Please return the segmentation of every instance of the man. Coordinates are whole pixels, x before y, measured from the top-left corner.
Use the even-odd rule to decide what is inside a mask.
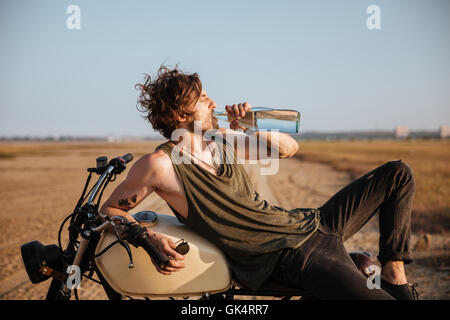
[[[258,196],[238,159],[249,159],[252,153],[249,135],[244,133],[246,142],[244,147],[239,147],[237,140],[226,139],[226,130],[217,128],[217,120],[212,116],[216,104],[206,93],[197,74],[188,75],[178,70],[161,67],[154,82],[148,75],[144,84],[136,85],[141,90],[139,104],[153,128],[170,140],[160,145],[154,152],[143,156],[132,166],[125,181],[117,187],[102,207],[101,212],[110,216],[120,215],[134,221],[128,212],[154,191],[166,201],[180,221],[214,243],[223,251],[236,278],[248,288],[256,290],[266,281],[276,281],[291,286],[297,286],[317,298],[338,299],[413,299],[404,270],[404,263],[411,263],[409,251],[411,205],[415,189],[413,175],[409,167],[399,160],[385,163],[342,189],[320,208],[298,208],[289,210],[272,205]],[[343,246],[343,242],[357,232],[376,212],[380,214],[380,250],[378,258],[382,265],[382,289],[369,290],[366,279],[357,269]],[[258,139],[257,148],[266,148],[268,157],[289,158],[298,151],[298,143],[287,134],[275,132],[256,132],[252,135]],[[172,259],[164,270],[154,265],[161,274],[169,275],[184,268],[183,256],[175,251],[175,243],[166,237],[147,229],[153,244]],[[247,103],[225,106],[229,116],[233,121],[229,124],[232,130],[240,128],[238,120],[252,107]],[[215,139],[205,139],[204,133],[215,132]],[[180,154],[190,159],[190,163],[176,159]]]

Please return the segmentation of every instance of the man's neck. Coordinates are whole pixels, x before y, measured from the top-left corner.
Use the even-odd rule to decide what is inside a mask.
[[[192,132],[188,130],[182,130],[182,133],[177,135],[177,139],[173,140],[169,140],[178,146],[178,147],[183,149],[193,154],[202,155],[205,150],[211,142],[204,139],[203,132],[200,134]]]

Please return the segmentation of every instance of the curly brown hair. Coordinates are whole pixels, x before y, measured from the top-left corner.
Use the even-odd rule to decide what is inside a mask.
[[[170,139],[172,132],[175,130],[178,123],[177,116],[185,116],[189,119],[193,113],[193,107],[200,97],[202,92],[202,84],[197,73],[191,74],[186,74],[179,70],[177,65],[174,69],[170,69],[163,65],[158,70],[157,78],[152,82],[151,77],[147,74],[145,75],[144,84],[137,84],[135,88],[141,91],[138,100],[138,110],[146,114],[144,118],[148,120],[154,129],[162,134],[166,138]]]

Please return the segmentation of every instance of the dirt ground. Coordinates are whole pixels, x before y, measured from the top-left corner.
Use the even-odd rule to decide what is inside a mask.
[[[49,281],[35,285],[31,284],[25,272],[20,253],[20,245],[36,239],[45,244],[56,243],[59,226],[62,221],[72,210],[81,193],[87,175],[85,168],[95,165],[95,158],[101,155],[116,156],[131,151],[124,147],[112,144],[110,145],[79,149],[64,149],[53,153],[31,154],[4,159],[0,159],[0,204],[2,209],[0,213],[0,299],[44,299]],[[246,165],[247,170],[257,190],[263,198],[272,203],[288,209],[302,207],[317,207],[350,181],[348,174],[337,171],[326,165],[300,161],[296,159],[282,159],[280,163],[278,174],[269,176],[260,175],[260,167],[256,165]],[[450,299],[450,237],[443,235],[431,235],[425,244],[420,246],[422,235],[412,234],[412,241],[414,262],[406,267],[407,275],[410,282],[417,282],[421,299]],[[365,250],[376,258],[378,241],[377,220],[375,216],[359,233],[345,243],[348,251]],[[172,214],[169,207],[154,193],[133,211],[152,210],[162,214]],[[84,281],[79,292],[80,299],[105,299],[106,297],[100,286],[92,282]],[[124,176],[123,174],[105,193],[105,198]]]

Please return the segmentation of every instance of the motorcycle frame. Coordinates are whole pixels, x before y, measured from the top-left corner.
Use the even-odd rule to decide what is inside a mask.
[[[95,262],[95,250],[102,233],[111,226],[114,228],[117,224],[113,221],[125,222],[123,217],[116,216],[110,218],[98,212],[98,207],[100,199],[96,205],[94,203],[98,194],[103,187],[102,194],[109,181],[113,181],[112,176],[120,173],[124,168],[118,172],[114,172],[115,166],[110,164],[107,168],[98,169],[92,168],[88,169],[89,172],[94,172],[101,175],[92,189],[86,204],[82,205],[85,192],[90,180],[91,176],[89,176],[83,193],[74,211],[76,215],[81,214],[81,220],[76,221],[77,216],[73,217],[69,228],[69,232],[73,232],[73,224],[80,224],[75,226],[77,229],[76,239],[81,238],[79,246],[75,251],[73,261],[67,260],[67,264],[79,267],[81,271],[80,278],[80,282],[85,277],[100,284],[103,288],[109,300],[120,300],[124,298],[123,296],[112,288],[101,273]],[[213,294],[205,293],[201,299],[226,299],[233,300],[235,296],[265,296],[280,297],[283,299],[289,299],[293,296],[303,296],[302,290],[280,287],[282,289],[253,291],[242,288],[236,287],[233,280],[230,288],[225,291]],[[69,300],[72,294],[72,290],[67,285],[54,278],[53,278],[46,297],[47,301],[56,299]],[[100,281],[93,280],[91,276],[83,275],[87,270],[92,271],[92,269]],[[69,252],[73,244],[70,238],[65,253]],[[73,289],[76,298],[78,299],[77,290]],[[102,218],[107,221],[97,224]],[[131,253],[128,246],[128,252],[131,260]],[[144,297],[142,298],[147,300],[150,298]],[[168,296],[169,300],[174,298]],[[79,228],[84,225],[84,229]]]

